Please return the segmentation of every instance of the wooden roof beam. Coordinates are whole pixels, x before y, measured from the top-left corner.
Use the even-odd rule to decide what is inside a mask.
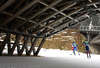
[[[67,16],[65,13],[61,12],[59,13],[63,15],[64,15],[64,16],[69,18],[73,20],[74,19],[70,16]],[[78,22],[78,20],[76,20],[74,21]]]
[[[13,14],[9,12],[3,11],[2,13],[10,16],[15,16]],[[17,16],[16,18],[18,18],[22,20],[26,20],[27,19],[21,16]],[[30,20],[28,21],[34,23],[36,21]],[[96,10],[100,10],[100,8],[95,8],[97,9],[93,9]],[[62,14],[65,16],[67,15]],[[56,10],[58,11],[57,8]],[[62,12],[61,11],[61,13],[62,13]]]
[[[25,1],[23,0],[19,0],[19,1],[15,7],[13,8],[11,12],[15,12],[18,7]]]
[[[17,22],[16,25],[13,27],[11,28],[14,29],[18,27],[23,24],[24,24],[24,23],[27,19],[21,16],[17,16],[16,18],[18,18],[24,21],[18,24]],[[2,13],[10,16],[14,16],[14,15],[8,12],[4,11]],[[29,22],[33,23],[37,23],[35,21],[31,20],[29,20]],[[26,12],[25,16],[27,14]],[[28,10],[27,12],[29,12]],[[18,25],[18,26],[17,27],[17,25]]]
[[[62,11],[58,12],[66,17],[67,15],[64,13],[62,11],[65,9],[69,8],[70,6],[73,6],[73,5],[76,4],[75,2],[74,4],[69,4],[67,8],[65,8],[63,6]],[[57,12],[58,10],[53,7],[50,8],[54,10]],[[68,16],[68,18],[73,19],[72,17]],[[76,22],[78,22],[78,20],[75,20]],[[65,6],[66,7],[66,6]],[[64,9],[63,9],[64,8]],[[61,10],[61,9],[60,10]]]
[[[30,23],[30,21],[34,23],[36,23],[31,20],[31,17],[32,19],[34,14],[34,18],[35,17],[34,13],[27,21],[20,22],[23,24],[18,23],[20,24],[15,27],[14,25],[14,28],[16,28],[22,25],[26,22],[29,21]],[[40,12],[35,14],[37,15],[36,16],[39,14],[40,14],[50,8],[48,7],[45,8],[44,7],[42,11],[38,11]],[[56,1],[49,5],[52,6],[57,3],[61,1],[61,0],[57,1]],[[30,25],[26,27],[23,31],[26,31],[30,26]],[[33,25],[32,23],[31,27]],[[41,1],[40,0],[40,2],[41,2]]]
[[[46,4],[46,5],[47,6],[40,11],[35,14],[34,14],[31,16],[30,16],[28,20],[35,18],[36,16],[44,12],[50,8],[51,7],[62,1],[63,0],[56,1],[58,0],[56,0],[53,2],[49,5]],[[45,3],[42,2],[42,4],[40,0],[40,2],[41,4],[45,5]]]
[[[34,34],[44,29],[48,29],[53,30],[55,28],[48,26],[42,25],[42,27],[40,28],[35,29],[30,33],[33,34]]]
[[[39,32],[39,31],[44,29],[44,27],[40,27],[42,28],[35,29],[35,31],[32,31],[31,34],[33,34]]]
[[[15,23],[17,24],[13,27],[11,28],[14,29],[22,25],[23,23],[24,25],[24,23],[27,19],[21,16],[17,16],[16,18],[22,19],[19,21],[23,21],[22,20],[24,21],[20,23]],[[1,13],[11,16],[12,16],[14,15],[8,12],[4,11]],[[29,20],[29,22],[33,23],[37,23],[35,21],[31,20]],[[26,14],[25,13],[25,15],[26,15]]]
[[[63,25],[58,26],[55,28],[53,28],[55,29],[50,31],[52,31],[56,30],[57,31],[62,27],[68,25],[72,20],[68,22],[66,23],[61,24]],[[74,19],[73,20],[77,19],[84,15],[87,15],[89,13],[84,13],[82,14],[76,18]],[[59,18],[59,20],[60,20],[60,19]],[[44,34],[45,34],[45,33],[44,32]]]
[[[67,16],[72,16],[70,15],[74,14],[83,9],[84,8],[79,8],[69,13]]]
[[[69,3],[72,3],[74,1],[66,1],[62,3],[61,3],[55,6],[59,7],[65,5]]]
[[[60,11],[63,11],[77,4],[78,3],[74,2],[72,3],[67,5],[61,8]]]
[[[24,21],[21,20],[23,19],[19,20],[17,23],[15,23],[13,27],[10,28],[12,29],[16,29],[22,25],[24,24],[27,19],[23,18],[26,20]],[[26,17],[29,13],[36,5],[34,6],[29,9],[24,13],[23,17]],[[31,20],[29,20],[29,23],[31,21],[33,23],[35,22]],[[25,1],[25,4],[27,2],[28,4],[28,1]],[[19,16],[16,18],[21,18]]]
[[[76,4],[77,3],[73,3],[68,5],[67,5],[60,9],[60,11],[56,12],[51,15],[47,17],[38,23],[41,23],[47,20],[51,17],[67,9]],[[52,7],[51,6],[51,8],[52,8]],[[37,25],[38,25],[38,24],[37,23]]]
[[[20,20],[16,23],[15,23],[13,27],[10,28],[12,29],[16,29],[22,25],[24,24],[27,19],[23,20],[25,21]],[[23,16],[24,17],[26,17],[33,8],[32,6],[29,10],[27,10]],[[30,20],[29,23],[31,21],[32,23],[36,23],[34,21]]]
[[[99,4],[99,2],[90,2],[92,3],[87,3],[86,6],[90,6],[94,4],[97,5],[95,4]],[[75,9],[76,7],[76,9],[80,7],[81,6],[75,6],[71,8],[68,9]]]
[[[74,20],[79,18],[84,15],[87,15],[89,13],[84,13],[82,14],[78,17],[66,23],[63,23],[63,24],[56,27],[55,30],[61,29],[59,28],[69,24],[70,22]]]
[[[32,26],[36,25],[32,23],[33,24],[30,24],[23,29],[22,32],[24,32],[29,28]]]
[[[49,26],[50,26],[60,21],[61,20],[62,20],[67,17],[60,17],[59,19],[55,20],[55,21],[48,24],[46,25]]]
[[[44,8],[43,9],[43,10],[38,12],[35,14],[34,14],[30,17],[29,18],[27,21],[28,21],[40,14],[44,12],[48,9],[61,1],[63,0],[56,1],[58,0],[56,0],[53,2],[48,6]],[[32,28],[34,27],[32,25],[29,29],[28,27],[30,26],[28,26],[22,31],[25,31]],[[39,25],[41,23],[36,23]],[[44,4],[43,1],[42,4]],[[56,13],[55,11],[54,15]],[[41,2],[40,1],[40,3],[41,3]],[[50,16],[51,18],[51,15]]]
[[[22,23],[23,25],[25,21],[23,22],[19,23],[21,22],[17,23],[15,23],[17,24],[13,27],[10,28],[14,29],[22,25]],[[6,14],[7,15],[12,16],[14,15],[8,12],[4,11],[2,13]],[[22,20],[27,20],[23,17],[19,16],[16,17]],[[35,21],[31,20],[29,20],[29,22],[33,23],[37,23]],[[51,24],[53,24],[52,22]],[[41,24],[40,23],[40,25],[41,25]],[[42,26],[43,26],[43,25],[42,24]]]
[[[57,33],[63,30],[58,31],[57,29],[57,31],[46,36],[47,37],[48,37]],[[66,28],[67,29],[71,28],[72,27],[77,25],[78,24],[80,24],[78,23],[74,25],[70,27]],[[87,20],[88,18],[84,20],[83,20],[79,23],[81,23]]]
[[[12,3],[16,1],[17,0],[8,0],[4,5],[0,7],[0,12],[1,12],[11,5]]]
[[[96,4],[93,4],[94,7],[97,8]],[[91,3],[92,3],[92,0],[87,0]]]
[[[36,6],[34,6],[32,7],[24,13],[23,17],[26,17],[29,13],[30,11],[31,13],[32,9]]]
[[[14,15],[13,14],[9,12],[3,11],[2,13],[13,17]],[[22,20],[26,20],[27,19],[21,16],[20,16],[15,17]]]
[[[47,30],[45,30],[38,35],[41,36],[51,31],[51,29]]]
[[[85,6],[90,6],[95,4],[95,5],[100,3],[98,2],[93,2],[95,3],[92,2],[88,4]]]
[[[13,17],[9,17],[8,19],[3,21],[4,22],[1,22],[0,26],[2,27],[3,26],[11,21],[19,15],[31,7],[40,0],[34,0],[32,1],[22,8],[22,9],[15,13]]]
[[[13,30],[14,29],[15,29],[20,26],[24,24],[22,21],[23,20],[20,20],[13,26],[9,28]]]
[[[54,22],[52,22],[46,26],[48,26],[51,25],[60,21],[61,20],[62,20],[67,17],[68,17],[73,14],[81,10],[82,10],[82,8],[78,8],[80,9],[77,9],[69,13],[68,16],[64,17],[61,18]]]
[[[12,30],[4,28],[0,28],[1,31],[2,29],[2,32],[11,32],[13,34],[20,34],[33,37],[34,38],[43,38],[43,36],[37,36],[32,34],[24,33],[26,32],[21,32],[16,30]]]
[[[42,30],[44,28],[54,29],[52,27],[41,24],[38,24],[42,27],[40,28],[39,29],[38,27],[38,31],[37,31],[36,30],[35,28],[32,32],[32,33],[36,32],[38,32],[40,30]],[[36,24],[37,24],[36,22],[35,24],[31,24],[27,26],[28,27],[22,30],[24,32],[29,28],[35,25]]]
[[[35,26],[39,25],[43,22],[47,20],[53,16],[59,13],[60,12],[65,10],[66,9],[67,9],[76,4],[77,3],[72,3],[70,4],[65,6],[59,11],[52,14],[45,18],[41,21],[35,25],[30,27],[30,28],[25,29],[27,30],[23,30],[25,31],[34,27]],[[52,8],[52,7],[51,6],[51,8]]]
[[[58,19],[57,21],[53,22],[55,23],[59,21]],[[49,28],[47,25],[45,28]],[[63,21],[64,18],[66,17],[62,18]],[[14,26],[15,27],[18,25]],[[60,20],[61,20],[61,19],[60,18]],[[20,22],[20,24],[21,24],[21,23]],[[32,25],[31,24],[31,26],[32,26]],[[29,27],[28,26],[28,28],[29,28]],[[51,29],[51,28],[50,27],[50,29]]]

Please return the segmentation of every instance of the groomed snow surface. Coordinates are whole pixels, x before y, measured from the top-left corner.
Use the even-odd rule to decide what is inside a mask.
[[[100,55],[91,54],[91,58],[90,59],[86,57],[88,56],[84,53],[79,52],[80,54],[79,56],[76,52],[76,55],[73,55],[73,51],[72,50],[68,51],[61,50],[57,49],[46,49],[42,48],[39,53],[38,55],[42,56],[44,57],[26,57],[28,56],[24,57],[18,56],[19,57],[13,56],[14,57],[8,56],[10,57],[5,56],[1,56],[0,59],[0,68],[100,68]],[[7,52],[5,51],[7,50],[3,51],[3,52]],[[16,53],[15,51],[14,53]]]
[[[84,53],[79,52],[80,55],[78,55],[78,52],[74,52],[77,54],[75,55],[74,55],[72,50],[68,51],[57,49],[46,49],[42,48],[39,53],[38,55],[46,57],[63,57],[74,56],[85,56],[86,58],[86,54]]]

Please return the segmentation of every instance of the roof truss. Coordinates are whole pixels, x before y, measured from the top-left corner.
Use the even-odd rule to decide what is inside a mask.
[[[6,0],[8,1],[4,0],[0,3],[0,30],[3,31],[3,30],[6,31],[12,31],[13,33],[17,32],[15,33],[22,33],[28,35],[33,35],[35,34],[36,36],[43,37],[47,37],[52,35],[65,29],[69,28],[78,24],[80,24],[80,22],[84,21],[91,17],[91,16],[95,14],[99,14],[100,13],[99,8],[100,10],[99,6],[100,8],[99,1],[97,0],[94,1],[90,0],[74,0],[76,1],[71,0],[65,1],[67,0]],[[82,19],[82,20],[80,19],[81,17]]]

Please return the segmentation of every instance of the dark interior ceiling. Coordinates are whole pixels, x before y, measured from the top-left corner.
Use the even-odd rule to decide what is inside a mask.
[[[98,14],[100,13],[99,8],[100,10],[100,0],[0,0],[0,31],[3,32],[11,32],[15,34],[20,33],[24,35],[31,35],[37,37],[48,37],[54,34],[63,30],[71,27],[78,24],[96,14]]]

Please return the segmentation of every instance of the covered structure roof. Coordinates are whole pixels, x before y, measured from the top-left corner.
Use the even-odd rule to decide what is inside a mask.
[[[7,32],[9,31],[15,34],[20,33],[24,35],[30,35],[34,37],[48,37],[54,34],[63,30],[71,27],[81,23],[89,18],[94,15],[100,13],[99,9],[100,5],[100,0],[0,0],[0,32]]]

